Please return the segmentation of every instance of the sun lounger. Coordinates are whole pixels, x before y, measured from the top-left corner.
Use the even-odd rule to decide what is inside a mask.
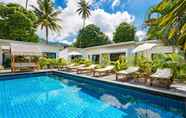
[[[87,66],[84,64],[82,64],[80,65],[68,66],[67,69],[69,71],[75,71],[79,68]]]
[[[107,75],[113,71],[114,67],[115,66],[109,65],[111,66],[106,66],[105,68],[95,69],[93,72],[93,76],[98,76]]]
[[[122,76],[122,80],[128,81],[126,80],[128,80],[128,76],[131,76],[131,74],[134,74],[139,71],[140,68],[138,67],[130,67],[125,70],[120,71],[116,73],[116,80],[119,80],[119,76]]]
[[[166,68],[162,69],[157,69],[157,71],[149,77],[152,77],[150,79],[150,83],[151,85],[155,84],[155,81],[158,82],[157,85],[163,87],[169,88],[172,83],[171,78],[173,74],[170,68]]]
[[[86,73],[90,72],[88,73],[90,73],[95,69],[96,65],[94,64],[91,65],[87,67],[81,67],[77,69],[77,74]]]
[[[4,68],[1,64],[0,66],[0,70],[4,70]]]
[[[66,70],[71,67],[75,66],[75,64],[73,62],[72,64],[66,65],[58,68],[58,70]]]

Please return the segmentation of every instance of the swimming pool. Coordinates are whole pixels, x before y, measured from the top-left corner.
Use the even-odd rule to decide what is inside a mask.
[[[56,72],[57,73],[45,73],[29,74],[25,74],[10,76],[0,76],[0,118],[186,118],[186,104],[184,99],[177,100],[174,98],[164,97],[161,95],[154,95],[145,91],[141,90],[132,89],[128,87],[123,87],[93,80]]]

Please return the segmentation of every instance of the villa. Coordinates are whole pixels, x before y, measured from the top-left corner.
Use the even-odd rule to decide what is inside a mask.
[[[62,57],[68,60],[70,60],[75,57],[81,57],[87,58],[91,60],[95,63],[101,63],[102,61],[102,55],[104,54],[108,54],[111,61],[115,61],[118,60],[119,56],[131,56],[136,54],[137,53],[133,53],[133,50],[140,45],[148,43],[153,44],[157,44],[152,49],[147,52],[149,53],[144,53],[146,57],[150,58],[153,56],[151,55],[160,54],[168,54],[173,52],[173,48],[170,46],[164,46],[160,41],[154,40],[150,40],[148,41],[144,41],[138,42],[132,41],[128,42],[116,43],[104,45],[91,47],[86,48],[82,49],[78,48],[71,48],[73,47],[66,48],[63,50],[59,52],[59,57]]]
[[[186,34],[186,22],[184,22],[186,17],[186,0],[84,0],[1,0],[0,5],[0,118],[186,118]]]
[[[135,48],[140,45],[147,43],[149,43],[158,44],[150,50],[146,56],[150,57],[155,54],[160,53],[172,53],[173,51],[171,46],[163,46],[163,45],[160,41],[154,40],[138,42],[133,42],[135,41],[121,43],[104,45],[100,46],[96,46],[82,49],[78,48],[69,47],[65,48],[63,46],[49,45],[37,43],[31,43],[19,41],[5,40],[0,39],[0,65],[4,65],[5,64],[7,59],[10,59],[11,53],[11,45],[16,44],[21,44],[22,46],[22,50],[16,49],[14,50],[20,51],[18,52],[22,53],[27,49],[31,52],[29,53],[33,53],[34,49],[34,48],[38,48],[35,51],[42,54],[39,56],[46,56],[52,58],[63,58],[69,60],[70,60],[75,57],[80,57],[87,58],[91,60],[95,63],[101,63],[102,59],[102,54],[108,54],[111,61],[116,61],[119,57],[121,55],[125,56],[129,56],[134,55],[133,50]],[[26,48],[24,50],[24,47],[28,47]]]

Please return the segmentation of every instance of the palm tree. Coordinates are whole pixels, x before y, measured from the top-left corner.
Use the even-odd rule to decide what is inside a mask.
[[[26,10],[28,6],[28,0],[26,0],[25,6]]]
[[[38,8],[34,6],[32,6],[34,9],[35,14],[37,15],[38,19],[36,23],[36,26],[41,26],[41,29],[45,28],[46,36],[46,42],[48,45],[48,38],[49,30],[57,32],[55,31],[59,31],[62,28],[61,25],[57,24],[59,23],[57,22],[61,20],[58,18],[58,16],[61,12],[54,9],[54,5],[52,1],[53,0],[39,0],[37,1],[38,5]]]
[[[85,22],[88,17],[89,19],[90,14],[91,15],[90,11],[90,7],[88,2],[85,0],[81,0],[77,3],[79,4],[79,8],[75,11],[77,11],[80,16],[81,14],[81,16],[83,20],[83,29],[85,26]]]
[[[167,40],[167,41],[171,41],[180,46],[186,51],[186,21],[186,0],[162,0],[160,3],[152,8],[151,9],[148,20],[147,19],[146,24],[150,26],[151,33],[150,34],[152,37],[158,34],[163,40],[163,38]],[[151,17],[155,14],[153,13],[157,13],[160,14],[159,17]]]

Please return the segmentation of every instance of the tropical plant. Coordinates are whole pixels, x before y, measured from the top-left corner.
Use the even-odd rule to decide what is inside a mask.
[[[136,58],[136,65],[140,67],[140,68],[143,72],[145,75],[150,75],[152,71],[152,62],[144,56],[142,55],[138,56]]]
[[[102,55],[102,60],[101,58],[102,62],[101,60],[101,65],[106,66],[110,64],[111,64],[111,62],[109,58],[109,55],[105,53],[103,54]]]
[[[48,59],[44,57],[40,57],[42,58],[39,58],[39,65],[41,69],[44,69],[49,68],[47,66],[49,63]]]
[[[179,45],[182,49],[186,50],[186,21],[186,0],[162,0],[159,4],[155,6],[150,9],[148,19],[146,22],[146,24],[150,26],[148,34],[149,36],[149,38],[156,38],[161,39],[169,43],[173,43],[175,45]]]
[[[57,60],[58,67],[63,67],[68,64],[68,61],[63,58],[61,58]]]
[[[108,38],[104,33],[100,31],[100,28],[95,25],[91,24],[92,25],[88,25],[82,29],[80,31],[77,37],[77,39],[74,45],[75,47],[82,48],[90,47],[95,46],[106,44],[110,43],[110,42]]]
[[[118,71],[122,70],[127,68],[127,60],[122,56],[118,57],[120,58],[115,62],[115,70]]]
[[[167,56],[166,67],[168,67],[172,69],[173,73],[173,79],[177,79],[178,76],[181,68],[182,66],[180,65],[184,64],[184,57],[182,55],[175,53],[171,53],[173,54],[168,54]]]
[[[83,58],[77,58],[73,60],[73,63],[75,63],[79,65],[80,64],[85,64],[87,66],[91,64],[92,63],[89,59]]]
[[[89,3],[85,0],[81,0],[77,3],[79,4],[79,8],[75,11],[77,11],[80,16],[81,14],[81,16],[83,20],[83,29],[85,26],[85,22],[88,17],[89,19],[90,14],[91,15],[90,11],[90,7]]]
[[[158,54],[154,55],[152,63],[152,71],[154,72],[159,68],[164,68],[166,66],[167,56],[164,54]]]
[[[177,73],[177,79],[182,81],[186,81],[186,63],[181,65],[180,66],[179,71]]]
[[[155,71],[159,68],[171,68],[171,69],[173,73],[173,80],[176,79],[183,79],[185,76],[185,74],[184,74],[186,67],[183,66],[186,66],[185,59],[184,61],[184,56],[181,54],[173,53],[171,54],[160,54],[155,56],[157,57],[154,57],[153,62],[152,70]]]
[[[39,0],[37,2],[38,4],[38,8],[34,6],[32,6],[36,15],[37,15],[38,19],[35,24],[37,25],[35,26],[40,26],[42,30],[44,28],[45,28],[46,38],[45,36],[46,40],[46,43],[48,43],[48,40],[49,30],[57,32],[58,31],[62,28],[60,24],[59,23],[60,19],[58,17],[61,12],[57,10],[55,10],[54,3],[53,4],[52,0]]]
[[[0,3],[0,38],[3,39],[15,40],[19,41],[32,42],[38,42],[39,38],[36,34],[36,29],[34,26],[34,22],[35,22],[37,17],[36,16],[32,11],[27,10],[23,7],[21,5],[15,4],[6,4]]]
[[[48,58],[48,68],[58,68],[58,63],[59,65],[58,60],[59,59],[52,58]]]
[[[115,32],[113,34],[113,41],[116,43],[122,42],[133,41],[135,40],[135,27],[132,25],[124,22],[122,23],[117,27]]]

